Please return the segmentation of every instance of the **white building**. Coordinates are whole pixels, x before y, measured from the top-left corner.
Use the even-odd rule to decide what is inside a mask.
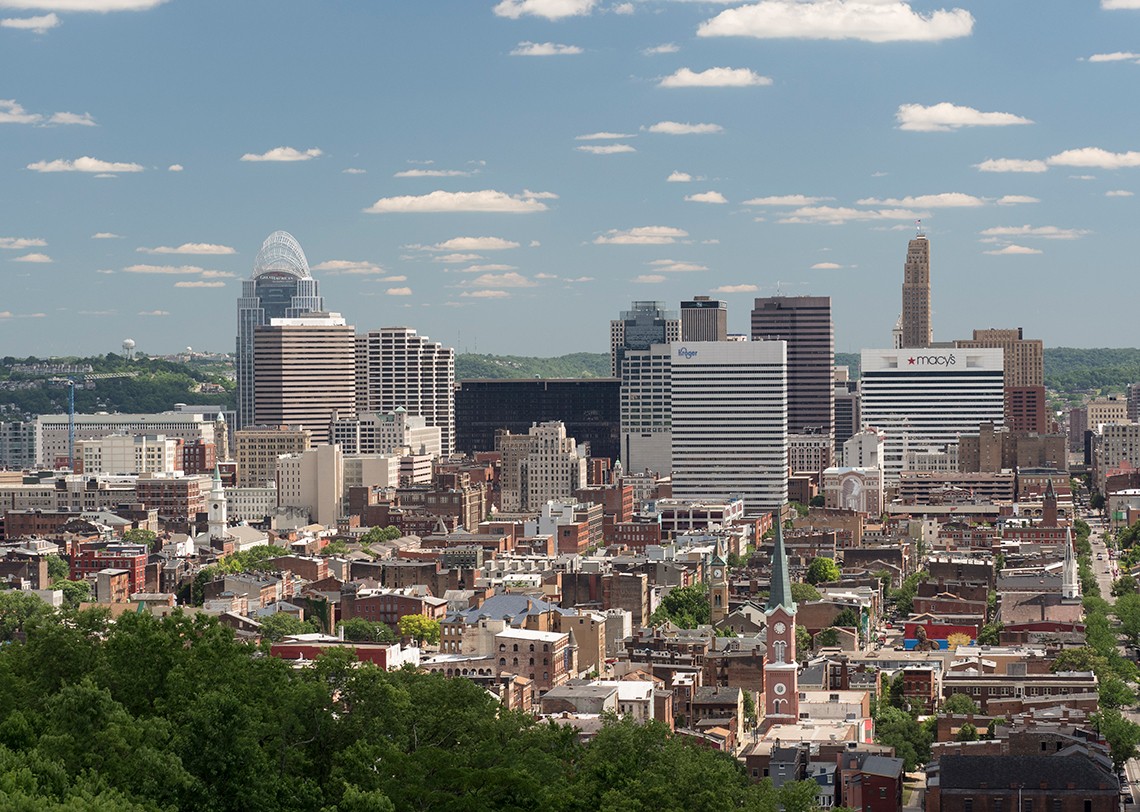
[[[235,521],[258,522],[273,514],[278,504],[277,488],[275,482],[265,487],[237,487],[225,489],[225,497],[228,517]]]
[[[343,455],[339,446],[334,444],[317,447],[296,455],[284,455],[279,458],[277,466],[277,484],[278,506],[307,510],[312,521],[327,526],[335,526],[343,500],[344,470]]]
[[[843,443],[843,454],[842,467],[879,467],[882,463],[885,436],[874,427],[868,427],[856,433]]]
[[[377,486],[386,488],[399,486],[401,457],[393,454],[344,454],[343,459],[344,481],[344,491],[346,499],[350,487]]]
[[[438,426],[428,426],[425,417],[411,414],[402,406],[386,413],[366,412],[355,418],[333,420],[331,430],[331,442],[340,444],[345,454],[390,454],[406,451],[417,454],[438,457],[442,454],[442,429]]]
[[[81,473],[133,474],[158,473],[173,474],[182,470],[181,445],[179,441],[162,435],[135,435],[113,434],[101,438],[77,441],[75,450],[76,460],[82,464]]]
[[[787,418],[786,341],[753,341],[749,342],[698,342],[671,345],[672,495],[676,499],[716,501],[736,497],[743,498],[749,512],[779,509],[787,500]]]
[[[882,466],[887,484],[894,484],[904,467],[906,451],[911,448],[941,447],[957,443],[960,433],[977,433],[979,424],[988,420],[1001,427],[1004,417],[1004,376],[1003,353],[1001,349],[905,349],[863,350],[861,355],[862,395],[862,419],[865,425],[873,426],[886,435]]]
[[[875,467],[832,467],[823,471],[823,491],[826,507],[853,510],[872,516],[880,516],[883,510],[884,479],[882,469]]]
[[[399,407],[405,408],[408,414],[424,417],[428,426],[439,428],[441,433],[441,455],[450,455],[454,449],[455,427],[454,389],[455,379],[455,351],[416,333],[414,329],[403,327],[386,327],[356,336],[356,388],[357,412],[389,412]]]
[[[506,511],[538,511],[548,501],[572,499],[577,490],[587,485],[586,453],[584,447],[577,446],[574,439],[567,436],[565,425],[558,421],[548,421],[531,427],[526,435],[515,435],[505,432],[496,438],[497,449],[502,452],[502,467],[501,506]]]
[[[224,421],[216,421],[198,413],[165,412],[152,414],[75,414],[75,440],[98,439],[112,435],[161,434],[170,439],[180,439],[187,444],[198,442],[212,443],[218,448],[226,448],[226,430]],[[68,459],[68,414],[40,415],[36,420],[36,460],[39,465],[50,467]]]

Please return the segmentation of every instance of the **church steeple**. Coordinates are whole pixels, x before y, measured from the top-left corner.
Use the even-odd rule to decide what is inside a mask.
[[[1074,555],[1071,528],[1066,528],[1066,535],[1064,546],[1062,593],[1062,598],[1080,598],[1080,585],[1078,567]]]
[[[766,610],[769,614],[778,607],[784,608],[787,613],[794,615],[798,609],[792,596],[787,553],[784,543],[782,523],[778,513],[775,519],[775,531],[773,551],[771,560],[770,591]]]
[[[220,473],[220,466],[216,465],[209,498],[208,513],[208,531],[210,539],[225,538],[228,526],[228,513],[225,492]]]
[[[766,608],[766,659],[764,668],[765,690],[765,727],[780,723],[794,723],[799,719],[798,665],[796,649],[796,604],[792,597],[787,554],[783,538],[782,511],[778,511],[773,519],[776,523],[771,564],[769,599]]]

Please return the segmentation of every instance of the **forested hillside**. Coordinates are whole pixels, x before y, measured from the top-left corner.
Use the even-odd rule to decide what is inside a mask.
[[[579,378],[608,377],[610,373],[610,357],[608,353],[574,353],[551,358],[468,354],[458,354],[456,360],[456,379],[487,378],[499,379],[508,378]]]

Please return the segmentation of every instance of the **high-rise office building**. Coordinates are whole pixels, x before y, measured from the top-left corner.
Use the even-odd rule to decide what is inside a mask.
[[[921,348],[930,346],[933,341],[931,313],[930,248],[928,238],[921,232],[909,241],[904,271],[904,277],[902,289],[901,346],[905,348]]]
[[[549,421],[531,427],[525,435],[500,434],[497,439],[497,450],[502,452],[502,470],[501,501],[505,511],[538,511],[550,500],[569,499],[587,483],[587,465],[584,450],[567,434],[565,425],[557,421]]]
[[[778,510],[787,500],[787,424],[786,343],[782,341],[753,341],[749,342],[694,342],[674,347],[671,356],[671,425],[672,497],[696,502],[741,497],[750,513]]]
[[[960,434],[977,433],[980,424],[987,421],[1002,426],[1004,411],[1004,380],[1002,350],[998,349],[906,349],[863,350],[861,356],[862,423],[883,433],[885,441],[881,466],[888,484],[895,483],[904,467],[907,452],[956,445]]]
[[[254,331],[254,422],[260,425],[300,425],[311,430],[313,445],[328,443],[331,422],[335,414],[348,415],[355,411],[354,348],[354,331],[339,314],[312,313],[302,317],[271,319],[269,324],[257,326]]]
[[[669,475],[672,469],[671,344],[655,344],[644,350],[631,350],[626,353],[622,367],[620,395],[621,458],[626,471],[636,474],[650,471],[661,476]]]
[[[311,431],[305,428],[277,425],[273,426],[249,426],[234,433],[235,453],[237,468],[237,484],[240,489],[261,488],[276,481],[276,468],[279,457],[288,454],[300,454],[310,449],[312,436]]]
[[[751,332],[753,341],[762,339],[783,340],[787,345],[788,432],[794,434],[816,433],[830,435],[833,429],[835,396],[833,379],[834,339],[830,297],[814,296],[777,297],[756,298],[751,316]]]
[[[1044,434],[1048,429],[1043,367],[1043,342],[1039,339],[1024,339],[1022,328],[974,330],[972,340],[955,340],[955,346],[968,349],[985,348],[999,348],[1003,350],[1006,394],[1005,424],[1011,431]]]
[[[255,260],[251,278],[242,281],[242,294],[238,301],[238,317],[236,351],[237,428],[253,423],[255,410],[254,369],[254,331],[259,326],[268,324],[271,318],[293,318],[312,312],[322,312],[324,308],[317,281],[312,278],[305,254],[294,237],[283,231],[276,231],[265,240]]]
[[[727,302],[714,300],[707,296],[694,296],[692,300],[682,301],[680,311],[680,340],[685,342],[696,341],[727,341]]]
[[[432,341],[408,327],[385,327],[356,336],[356,404],[358,412],[389,412],[402,407],[408,415],[424,417],[427,426],[440,428],[441,433],[442,456],[449,456],[455,449],[455,350]]]
[[[626,352],[630,350],[645,350],[654,344],[666,344],[681,340],[681,323],[675,311],[666,310],[663,302],[651,301],[633,301],[630,310],[621,312],[619,319],[611,321],[611,376],[616,378],[621,377],[621,366]]]

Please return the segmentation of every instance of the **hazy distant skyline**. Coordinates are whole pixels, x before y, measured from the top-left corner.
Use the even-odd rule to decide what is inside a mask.
[[[635,299],[663,300],[672,308],[697,293],[728,300],[730,332],[746,332],[753,296],[810,294],[833,296],[837,352],[888,346],[899,310],[905,248],[919,217],[930,240],[934,340],[966,339],[973,328],[1020,327],[1049,346],[1134,346],[1136,175],[1140,170],[1140,0],[1077,3],[772,0],[750,3],[691,0],[443,0],[439,2],[349,3],[308,0],[0,0],[0,345],[6,355],[110,353],[129,335],[143,352],[233,351],[239,289],[265,236],[284,228],[301,242],[328,306],[361,330],[404,324],[462,351],[544,355],[608,349],[608,322]]]

